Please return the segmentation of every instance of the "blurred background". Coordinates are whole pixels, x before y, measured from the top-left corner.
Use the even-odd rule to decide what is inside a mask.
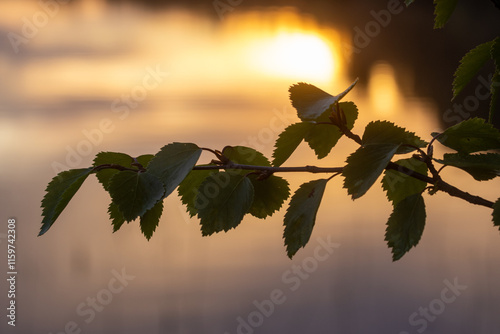
[[[486,115],[489,103],[485,86],[492,68],[486,67],[452,103],[451,82],[460,58],[471,48],[497,36],[500,11],[490,1],[460,2],[445,29],[433,30],[433,5],[419,0],[406,9],[402,1],[219,1],[182,1],[21,0],[0,2],[0,151],[3,161],[0,176],[0,205],[3,221],[0,225],[0,268],[7,274],[6,246],[7,218],[17,220],[17,327],[11,327],[2,313],[1,333],[293,333],[492,333],[498,330],[500,237],[491,220],[491,211],[442,194],[425,196],[428,220],[420,244],[395,264],[384,240],[385,224],[392,209],[378,185],[356,202],[349,200],[339,177],[328,183],[310,243],[291,260],[287,258],[282,240],[284,208],[266,221],[247,216],[236,230],[202,238],[197,218],[190,219],[176,196],[168,197],[160,224],[149,243],[141,234],[137,221],[114,233],[106,210],[110,199],[91,175],[48,233],[37,238],[41,220],[40,202],[47,184],[60,170],[88,167],[99,151],[125,152],[133,156],[156,152],[165,144],[179,140],[221,150],[225,145],[248,145],[271,157],[276,136],[287,126],[299,120],[288,99],[288,86],[305,81],[333,94],[341,92],[358,76],[361,81],[345,99],[355,101],[361,114],[353,131],[362,135],[363,126],[373,119],[386,119],[408,128],[429,141],[431,134],[474,115]],[[343,138],[329,157],[319,161],[304,143],[285,165],[341,166],[356,146]],[[446,168],[442,175],[457,187],[495,201],[499,182],[477,183],[467,174]],[[286,175],[293,192],[303,182],[325,177],[321,175]],[[5,280],[0,285],[0,303],[5,313],[8,286]],[[265,302],[281,291],[279,302]],[[329,253],[324,244],[335,243]],[[203,153],[202,162],[213,158]]]

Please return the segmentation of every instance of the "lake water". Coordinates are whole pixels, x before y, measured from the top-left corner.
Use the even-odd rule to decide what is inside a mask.
[[[279,131],[299,120],[288,99],[288,87],[295,82],[306,81],[334,94],[343,90],[357,77],[348,72],[349,60],[340,48],[352,38],[345,32],[317,23],[314,18],[289,8],[248,11],[234,9],[222,22],[213,16],[177,9],[148,12],[129,6],[111,7],[97,0],[60,6],[53,16],[39,17],[38,28],[24,40],[5,38],[0,45],[0,148],[3,160],[0,177],[2,224],[0,230],[1,254],[6,254],[7,218],[14,217],[17,223],[17,318],[15,330],[2,314],[1,333],[221,333],[494,333],[498,327],[500,236],[492,225],[490,209],[473,206],[445,194],[425,195],[428,219],[421,243],[395,264],[384,241],[385,224],[392,209],[378,184],[362,198],[353,202],[342,188],[342,180],[336,177],[328,184],[310,242],[291,261],[286,255],[282,240],[284,208],[266,221],[247,216],[236,230],[202,238],[197,218],[190,219],[176,196],[168,197],[160,224],[149,243],[141,234],[136,221],[113,233],[107,213],[109,198],[93,176],[88,179],[48,233],[37,238],[41,219],[40,203],[47,183],[61,169],[88,167],[99,151],[125,152],[134,156],[156,152],[168,142],[191,142],[218,150],[227,145],[250,145],[270,157]],[[374,119],[388,119],[426,138],[441,127],[434,113],[435,105],[429,98],[400,92],[392,65],[382,61],[372,66],[369,78],[359,78],[366,85],[354,89],[347,97],[359,106],[360,116],[354,131],[361,134],[365,124]],[[36,1],[0,2],[1,31],[7,37],[10,31],[22,36],[24,17],[33,20],[42,9]],[[343,138],[330,156],[319,162],[304,143],[286,165],[340,166],[357,146]],[[464,173],[447,169],[442,175],[458,187],[493,200],[498,196],[498,181],[479,184]],[[286,175],[293,192],[302,183],[324,175]],[[9,288],[4,280],[0,292],[4,313]],[[0,257],[1,270],[7,272],[6,255]],[[202,161],[213,158],[203,152]]]

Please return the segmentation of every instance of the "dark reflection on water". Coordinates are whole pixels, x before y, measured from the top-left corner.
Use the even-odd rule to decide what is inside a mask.
[[[73,168],[88,166],[98,151],[121,151],[136,155],[156,152],[163,144],[174,141],[194,142],[207,147],[255,143],[270,157],[279,129],[298,120],[287,100],[287,87],[297,79],[261,73],[243,58],[250,44],[275,32],[266,30],[271,24],[261,18],[278,21],[280,15],[297,18],[289,22],[291,31],[313,27],[326,35],[325,25],[308,23],[312,18],[286,12],[233,12],[233,21],[217,24],[210,17],[177,10],[158,10],[153,13],[123,7],[120,12],[100,4],[82,11],[79,4],[66,8],[16,56],[7,44],[1,44],[2,76],[0,122],[1,150],[7,161],[0,175],[0,205],[6,216],[15,216],[18,223],[19,285],[18,333],[59,333],[73,326],[87,333],[284,333],[417,333],[426,323],[428,333],[491,333],[500,325],[495,311],[499,298],[499,241],[488,210],[463,204],[444,195],[426,196],[428,216],[427,226],[419,246],[397,263],[392,263],[383,238],[390,207],[380,189],[374,188],[364,197],[353,203],[341,189],[343,180],[332,180],[327,189],[309,245],[289,261],[282,245],[283,210],[264,222],[248,216],[236,230],[202,239],[197,219],[189,219],[177,197],[167,198],[161,223],[150,242],[140,235],[137,222],[132,222],[113,235],[106,211],[109,199],[94,178],[89,179],[50,231],[37,239],[41,212],[39,205],[47,183],[55,173],[54,162]],[[439,126],[439,120],[431,116],[436,103],[397,86],[398,66],[386,61],[372,67],[364,79],[367,90],[362,85],[351,94],[361,110],[358,131],[372,118],[385,118],[408,127],[425,137]],[[475,185],[465,174],[444,170],[444,177],[473,192],[494,200],[498,183]],[[169,73],[157,88],[146,91],[147,97],[124,104],[126,98],[138,93],[148,67],[158,66]],[[311,82],[333,92],[344,88],[351,79],[341,67],[331,80],[309,78]],[[354,145],[343,140],[333,154],[317,164],[340,166]],[[317,161],[305,145],[286,164],[296,165]],[[451,302],[449,292],[445,303],[442,291],[454,280],[467,287]],[[123,15],[129,21],[128,40],[118,33],[117,46],[109,46]],[[289,175],[292,189],[321,175]],[[1,31],[18,31],[19,21],[6,17]],[[37,4],[11,11],[20,17],[33,15]],[[339,246],[330,253],[315,251],[329,240]],[[86,34],[90,22],[110,35]],[[385,110],[378,110],[374,98],[384,93]],[[1,321],[2,334],[13,329]],[[375,44],[363,54],[373,54],[379,47]],[[432,312],[425,323],[422,312]],[[0,267],[5,268],[5,256],[1,256]],[[6,295],[5,285],[1,285],[1,297]],[[83,39],[69,39],[74,32]],[[124,273],[117,281],[115,273]],[[91,143],[86,153],[84,143]]]

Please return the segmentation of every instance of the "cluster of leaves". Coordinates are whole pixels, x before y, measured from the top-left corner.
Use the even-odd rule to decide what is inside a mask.
[[[165,146],[155,155],[144,155],[134,158],[124,153],[104,152],[97,154],[92,167],[61,172],[49,184],[42,202],[43,218],[40,235],[44,234],[52,225],[88,176],[94,173],[111,198],[108,211],[115,232],[125,223],[138,219],[143,234],[150,239],[158,224],[163,210],[163,200],[176,189],[189,214],[199,218],[202,234],[207,235],[236,228],[247,213],[263,220],[280,209],[291,194],[288,182],[276,174],[292,167],[280,167],[304,140],[320,159],[326,157],[344,134],[361,146],[347,158],[345,166],[330,171],[331,176],[303,183],[292,195],[284,220],[284,241],[289,258],[308,243],[316,220],[316,216],[328,181],[339,174],[344,178],[344,187],[353,200],[362,197],[382,175],[382,186],[393,206],[393,212],[387,221],[386,240],[396,261],[419,242],[424,229],[426,216],[423,194],[427,188],[432,193],[440,190],[447,191],[433,164],[435,162],[463,169],[478,180],[488,180],[500,175],[500,154],[490,152],[478,154],[474,153],[500,148],[500,132],[481,119],[468,120],[433,136],[433,141],[428,143],[413,133],[388,121],[374,121],[367,124],[361,137],[352,132],[358,111],[354,102],[339,102],[355,85],[356,81],[339,95],[333,96],[310,84],[299,83],[290,87],[290,99],[301,121],[287,127],[276,141],[272,164],[262,153],[251,148],[240,146],[227,146],[221,151],[202,148],[192,143],[172,143]],[[438,159],[432,158],[432,144],[434,140],[456,151]],[[216,158],[210,164],[196,165],[203,150],[213,153]],[[494,222],[500,226],[500,201],[488,206],[495,207]],[[392,162],[393,157],[406,155],[415,153]]]
[[[488,61],[492,61],[494,66],[493,73],[490,85],[490,91],[491,95],[490,106],[488,121],[492,123],[494,111],[498,105],[500,93],[500,35],[492,40],[481,44],[470,50],[460,61],[460,63],[454,75],[454,80],[452,85],[453,93],[453,100],[457,96],[485,65]],[[434,28],[443,28],[448,21],[456,7],[458,0],[434,0],[435,8],[434,13],[435,17],[434,24]],[[496,0],[491,0],[499,10],[500,8],[500,1]],[[416,0],[404,0],[407,7]]]
[[[466,120],[439,133],[432,133],[432,140],[428,143],[413,133],[386,121],[373,121],[366,126],[361,137],[351,132],[359,113],[354,102],[339,102],[355,86],[356,81],[336,97],[310,84],[299,83],[290,87],[290,98],[300,120],[283,131],[276,142],[272,163],[261,153],[251,148],[239,146],[227,146],[221,151],[202,148],[192,143],[172,143],[165,146],[155,155],[148,154],[134,158],[124,153],[102,152],[95,157],[93,166],[61,172],[49,183],[42,203],[43,219],[39,236],[48,231],[90,174],[94,174],[112,199],[108,211],[115,232],[125,223],[138,219],[142,233],[149,240],[158,226],[163,209],[163,200],[176,189],[189,214],[199,218],[202,234],[207,235],[236,228],[247,214],[263,219],[271,216],[281,208],[290,195],[289,182],[274,174],[287,171],[326,172],[333,175],[304,183],[292,195],[284,220],[284,242],[290,259],[309,241],[326,186],[333,177],[340,175],[344,178],[343,186],[354,200],[363,196],[379,178],[393,209],[387,223],[385,239],[396,261],[419,243],[425,226],[426,214],[423,194],[427,190],[431,195],[441,190],[472,203],[492,208],[494,225],[500,226],[500,199],[493,202],[466,193],[446,183],[439,174],[443,167],[452,166],[463,170],[479,181],[490,180],[500,175],[500,133],[490,124],[499,98],[500,66],[500,36],[493,40],[479,45],[465,55],[458,66],[453,84],[453,99],[457,96],[489,59],[494,61],[494,74],[490,85],[491,97],[489,124],[478,118]],[[316,167],[281,167],[304,140],[314,152],[319,160],[328,156],[343,135],[359,143],[359,148],[348,157],[345,166],[320,169]],[[435,28],[442,28],[450,17],[458,0],[435,0]],[[435,141],[455,151],[440,158],[433,158],[433,145]],[[213,153],[216,158],[210,164],[196,165],[203,150]],[[433,163],[444,165],[438,171]],[[407,6],[415,0],[405,0]],[[500,8],[498,1],[492,1]]]

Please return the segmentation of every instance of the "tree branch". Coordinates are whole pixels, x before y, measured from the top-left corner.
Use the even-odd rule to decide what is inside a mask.
[[[339,173],[343,171],[343,167],[320,167],[314,166],[292,167],[274,167],[268,166],[246,165],[231,163],[228,164],[218,165],[194,166],[192,170],[205,170],[236,169],[258,171],[264,171],[272,173],[281,172],[299,172],[322,173]]]
[[[436,184],[438,189],[447,193],[451,196],[457,197],[462,199],[470,203],[483,206],[493,209],[494,203],[490,201],[478,196],[472,195],[457,188],[441,180]]]
[[[127,170],[136,172],[140,171],[139,169],[135,169],[122,166],[123,165],[113,164],[103,164],[101,165],[95,166],[92,171],[93,172],[97,172],[104,169],[116,169],[122,171],[123,171]]]
[[[436,171],[432,173],[436,178],[431,178],[425,175],[419,173],[407,168],[392,162],[391,161],[385,169],[391,169],[402,173],[415,178],[422,181],[436,186],[438,190],[445,192],[452,196],[460,198],[472,204],[484,206],[489,208],[493,208],[494,203],[476,195],[472,195],[453,186],[442,180]]]
[[[484,206],[489,208],[493,208],[494,203],[481,197],[470,194],[451,185],[444,181],[440,178],[437,180],[412,170],[406,167],[390,162],[385,169],[394,170],[422,181],[436,186],[438,190],[448,193],[451,196],[460,198],[472,204]],[[250,165],[246,165],[231,163],[228,164],[218,165],[194,166],[193,170],[221,170],[236,169],[256,171],[262,171],[271,173],[286,172],[298,172],[321,173],[341,173],[345,167],[320,167],[314,166],[292,167],[277,167]]]
[[[439,190],[447,193],[451,196],[460,198],[472,204],[484,206],[489,208],[493,208],[494,203],[481,197],[470,194],[455,187],[442,180],[440,177],[436,178],[432,178],[390,161],[386,168],[388,170],[394,170],[422,181],[435,186]],[[319,167],[310,165],[299,167],[279,167],[237,164],[230,162],[226,164],[219,164],[199,166],[194,166],[192,170],[226,170],[233,169],[268,172],[269,174],[281,172],[298,172],[321,173],[342,173],[344,167]],[[102,164],[93,168],[94,173],[104,169],[116,169],[121,171],[128,170],[138,172],[141,170],[129,168],[116,164]]]

